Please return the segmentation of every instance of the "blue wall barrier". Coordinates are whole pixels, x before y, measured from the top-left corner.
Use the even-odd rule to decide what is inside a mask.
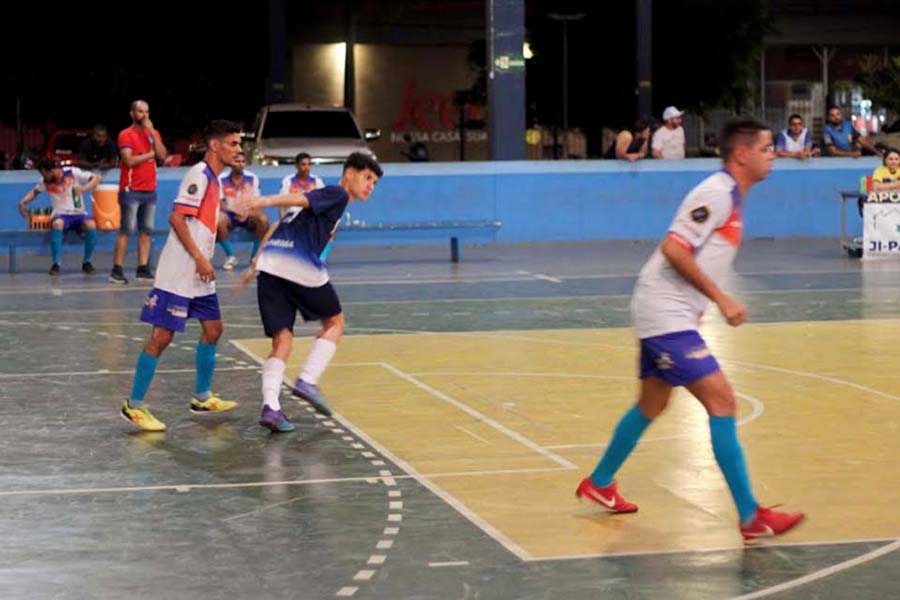
[[[663,235],[684,195],[703,178],[721,167],[717,159],[689,159],[681,161],[532,161],[402,164],[384,164],[385,175],[368,202],[349,205],[350,220],[370,223],[448,220],[502,220],[496,242],[513,243],[520,242],[657,239]],[[858,189],[860,176],[869,174],[881,163],[874,156],[859,159],[821,158],[804,161],[777,158],[771,177],[752,189],[745,202],[744,229],[746,237],[835,237],[840,235],[839,191]],[[17,211],[17,201],[39,178],[37,171],[0,172],[0,229],[25,229],[25,221]],[[160,169],[156,226],[163,230],[185,168]],[[436,242],[410,233],[396,232],[361,236],[337,241],[343,245],[390,245]],[[263,195],[277,193],[281,178],[294,171],[289,167],[264,167],[253,170],[260,176]],[[328,183],[337,183],[341,167],[328,165],[313,170]],[[117,183],[119,170],[108,171],[104,183]],[[849,227],[855,227],[855,207],[847,207]],[[30,206],[49,206],[49,198],[45,195]]]

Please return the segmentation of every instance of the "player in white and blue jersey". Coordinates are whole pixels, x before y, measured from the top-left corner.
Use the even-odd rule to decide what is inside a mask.
[[[713,453],[727,483],[738,512],[740,533],[747,540],[784,533],[802,521],[803,513],[785,513],[760,506],[754,496],[736,428],[736,404],[733,390],[698,331],[701,316],[712,300],[730,326],[739,326],[747,319],[745,307],[718,286],[731,267],[742,237],[742,200],[751,186],[769,176],[774,156],[772,133],[764,124],[745,119],[727,123],[720,138],[724,169],[706,178],[685,197],[664,240],[643,267],[636,283],[632,303],[635,333],[639,340],[641,389],[638,402],[621,418],[598,466],[578,487],[575,494],[617,513],[636,513],[638,506],[622,497],[613,478],[645,430],[666,408],[674,387],[682,386],[692,393],[708,412]]]
[[[275,432],[291,431],[295,428],[280,408],[279,391],[293,341],[293,330],[298,310],[304,321],[319,320],[322,328],[293,386],[293,394],[307,401],[319,413],[330,416],[332,412],[316,384],[334,355],[344,329],[344,319],[339,299],[329,280],[328,273],[320,255],[337,229],[348,202],[368,199],[383,171],[374,158],[364,153],[353,153],[345,161],[340,183],[300,194],[291,194],[244,200],[245,211],[274,206],[290,208],[268,235],[256,261],[258,302],[265,333],[272,338],[272,351],[263,365],[262,380],[263,403],[260,424]]]

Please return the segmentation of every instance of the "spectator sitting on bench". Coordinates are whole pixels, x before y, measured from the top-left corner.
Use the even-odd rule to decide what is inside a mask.
[[[229,235],[232,230],[238,228],[243,228],[254,233],[256,237],[250,255],[250,261],[253,260],[268,229],[269,225],[268,218],[263,212],[259,211],[246,215],[240,215],[233,211],[232,204],[245,196],[260,196],[259,179],[257,175],[245,169],[246,161],[245,155],[242,151],[237,156],[230,172],[219,176],[223,195],[218,219],[217,240],[225,252],[227,258],[222,268],[226,270],[232,270],[240,263],[235,255],[232,243],[229,239]]]
[[[74,167],[62,168],[56,159],[43,158],[37,167],[43,179],[19,201],[19,211],[23,216],[28,217],[27,205],[31,202],[42,192],[48,192],[52,203],[50,244],[52,256],[52,265],[49,271],[49,275],[58,275],[60,271],[60,257],[63,238],[66,231],[73,230],[85,233],[85,244],[82,271],[87,274],[91,274],[95,271],[90,261],[96,244],[97,235],[95,222],[86,212],[82,193],[93,190],[100,182],[100,176]]]

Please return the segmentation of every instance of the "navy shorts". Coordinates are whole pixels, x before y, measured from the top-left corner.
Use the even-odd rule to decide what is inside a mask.
[[[719,366],[700,334],[694,330],[688,330],[640,339],[640,378],[655,377],[673,386],[683,386],[688,385],[720,370]]]
[[[227,210],[225,214],[226,214],[229,220],[231,229],[242,228],[246,229],[249,231],[255,231],[257,222],[248,217],[241,221],[238,214]]]
[[[202,321],[209,320],[221,320],[221,313],[216,293],[200,297],[188,298],[165,291],[153,287],[145,301],[141,314],[141,321],[172,331],[184,332],[187,319],[194,318]]]
[[[261,317],[266,335],[270,337],[282,329],[293,330],[297,312],[299,311],[304,321],[320,320],[338,315],[342,312],[340,302],[334,289],[330,282],[318,288],[309,288],[265,272],[259,272],[257,279],[257,294]]]
[[[60,220],[63,222],[63,233],[70,231],[75,231],[80,232],[85,222],[89,218],[87,214],[60,214],[53,217],[53,221]]]

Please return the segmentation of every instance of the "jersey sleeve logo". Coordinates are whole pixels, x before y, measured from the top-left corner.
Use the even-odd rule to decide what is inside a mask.
[[[706,206],[702,206],[691,211],[691,217],[694,222],[703,224],[709,217],[709,210]]]
[[[196,194],[198,190],[198,188],[197,184],[190,184],[186,192],[190,195]]]

